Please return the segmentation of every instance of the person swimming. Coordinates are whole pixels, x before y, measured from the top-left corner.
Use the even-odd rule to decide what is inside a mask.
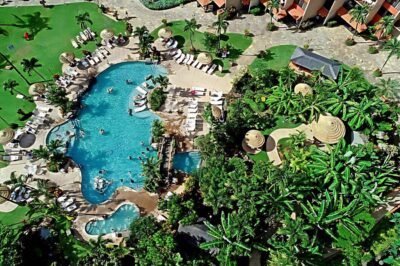
[[[128,110],[128,113],[131,117],[132,115],[132,109],[130,107]]]
[[[133,84],[133,81],[129,79],[126,80],[126,84],[130,85],[128,84]]]
[[[128,160],[132,160],[133,159],[132,156],[129,155],[128,158]]]
[[[113,88],[111,87],[110,86],[107,90],[107,93],[110,94],[113,92]]]
[[[84,137],[85,135],[85,131],[82,129],[81,128],[79,132],[81,137]]]
[[[101,135],[104,135],[105,131],[104,129],[100,129],[99,132]]]

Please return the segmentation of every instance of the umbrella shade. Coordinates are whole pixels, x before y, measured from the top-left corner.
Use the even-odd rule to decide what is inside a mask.
[[[0,131],[0,144],[4,145],[5,144],[6,144],[12,140],[14,136],[14,132],[11,128],[7,128]]]
[[[214,105],[212,107],[212,115],[215,116],[213,117],[217,119],[221,118],[222,114],[222,110],[218,107]]]
[[[107,40],[113,38],[115,34],[114,33],[111,29],[103,29],[105,30],[101,31],[100,36],[103,40]]]
[[[318,122],[314,121],[311,123],[311,127],[314,137],[323,143],[332,144],[339,142],[339,140],[345,136],[346,130],[344,123],[337,117],[320,115]]]
[[[302,94],[304,96],[308,95],[312,95],[313,94],[313,90],[308,84],[302,83],[300,83],[295,86],[294,91],[297,94]]]
[[[169,28],[161,28],[158,32],[158,36],[161,38],[167,39],[172,37],[173,33]]]
[[[203,53],[205,52],[201,53],[200,53],[197,58],[197,61],[201,63],[202,64],[207,65],[211,63],[212,61],[212,56],[208,53]]]
[[[66,52],[62,53],[59,57],[59,61],[64,64],[68,64],[72,63],[75,58],[75,57],[74,53],[70,52]]]
[[[32,84],[29,88],[29,94],[34,96],[37,95],[45,93],[46,88],[44,84],[45,83],[36,83]]]
[[[245,141],[246,145],[253,149],[257,149],[263,146],[265,142],[265,138],[263,134],[260,131],[256,130],[251,130],[247,132],[245,136]]]
[[[34,134],[28,133],[23,133],[20,137],[19,144],[21,148],[28,148],[33,145],[36,139],[36,136]]]
[[[0,204],[5,202],[10,196],[10,190],[8,186],[4,185],[0,185]]]

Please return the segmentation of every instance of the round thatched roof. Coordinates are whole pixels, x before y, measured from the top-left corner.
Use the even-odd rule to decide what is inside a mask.
[[[8,186],[4,185],[0,185],[0,204],[5,202],[10,196],[10,190]]]
[[[257,149],[263,146],[265,142],[265,138],[263,134],[260,131],[256,130],[249,130],[246,134],[244,139],[246,144],[251,148],[253,149]]]
[[[167,39],[171,37],[172,37],[173,33],[171,30],[172,29],[166,28],[161,28],[158,32],[158,36],[161,38]]]
[[[39,95],[40,93],[44,93],[46,88],[45,89],[45,84],[43,83],[36,83],[32,84],[29,88],[29,94],[35,96],[35,95]]]
[[[338,117],[330,116],[320,115],[318,122],[314,121],[311,123],[311,127],[314,137],[320,141],[327,144],[334,144],[338,142],[342,138],[345,136],[346,130],[344,123]]]
[[[101,31],[100,36],[103,40],[107,40],[113,38],[115,34],[114,34],[113,30],[109,29],[105,29]]]
[[[213,58],[212,57],[209,53],[208,53],[203,52],[199,54],[197,58],[197,61],[201,63],[202,64],[207,65],[211,63]]]
[[[220,119],[222,115],[222,110],[218,107],[214,105],[212,107],[212,115],[215,117],[213,118]]]
[[[66,52],[62,53],[59,57],[59,61],[64,64],[68,64],[72,63],[75,57],[75,54],[71,52]]]
[[[10,128],[6,128],[0,131],[0,144],[4,145],[5,144],[6,144],[12,140],[14,136],[14,130]]]
[[[308,84],[302,83],[300,83],[295,86],[294,91],[297,94],[302,94],[304,96],[308,95],[312,95],[313,94],[313,90]]]

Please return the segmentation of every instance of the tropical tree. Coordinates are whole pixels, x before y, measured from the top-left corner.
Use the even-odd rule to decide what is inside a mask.
[[[374,26],[375,30],[379,32],[379,40],[388,37],[393,32],[395,21],[393,16],[391,15],[387,16],[385,16],[380,19]]]
[[[3,83],[3,87],[4,91],[9,91],[11,95],[15,95],[14,94],[15,87],[19,85],[15,80],[7,79],[9,80],[4,81]]]
[[[349,125],[352,129],[357,130],[363,126],[367,125],[371,128],[375,127],[374,126],[373,117],[375,108],[378,106],[378,101],[364,97],[361,101],[362,102],[347,101],[348,109],[346,115],[342,118],[347,121]]]
[[[396,56],[398,60],[400,57],[400,42],[397,38],[393,38],[386,43],[385,44],[383,50],[388,51],[389,53],[386,60],[380,69],[381,72],[389,60],[392,56]]]
[[[159,75],[155,77],[150,78],[154,85],[158,84],[161,89],[165,90],[170,84],[168,76],[163,75]]]
[[[93,24],[92,20],[90,18],[90,14],[88,12],[84,12],[84,13],[79,14],[76,16],[75,17],[77,24],[80,25],[81,29],[84,30],[87,28],[87,24],[88,22],[91,26]]]
[[[145,37],[143,36],[149,35],[149,32],[146,26],[141,26],[143,27],[136,27],[133,33],[134,36],[139,38],[139,40],[141,40]]]
[[[37,75],[43,79],[43,81],[47,81],[46,80],[36,69],[37,68],[43,66],[37,62],[39,62],[39,60],[33,57],[34,58],[28,59],[23,59],[21,62],[22,67],[23,65],[23,71],[28,73],[30,77],[32,71],[36,73]]]
[[[34,179],[36,182],[36,189],[31,192],[31,194],[32,196],[37,198],[41,196],[44,196],[46,200],[54,199],[55,197],[54,193],[52,193],[49,189],[49,188],[52,183],[50,180],[46,179]]]
[[[267,3],[267,7],[269,10],[270,20],[270,24],[272,24],[273,14],[273,10],[278,10],[280,6],[280,4],[279,0],[269,0]]]
[[[26,186],[26,176],[22,175],[16,176],[15,171],[10,174],[10,179],[5,181],[4,180],[4,184],[10,186],[11,191],[12,191],[18,188]]]
[[[366,23],[366,18],[369,12],[369,7],[367,4],[363,4],[361,5],[357,5],[349,11],[349,13],[352,17],[350,20],[350,22],[356,21],[356,27],[351,39],[354,40],[354,37],[358,30],[360,24],[362,25]]]
[[[153,121],[152,126],[152,136],[154,141],[157,142],[158,142],[161,137],[162,137],[165,132],[165,128],[163,122],[161,120],[157,119]]]
[[[56,152],[58,152],[59,148],[63,147],[64,146],[63,142],[59,139],[55,139],[57,140],[51,140],[47,145],[47,147],[50,153],[52,154]]]
[[[247,227],[242,224],[238,215],[234,213],[230,213],[226,216],[222,211],[220,224],[216,226],[207,221],[204,222],[208,230],[207,233],[214,238],[213,240],[201,244],[201,248],[205,249],[209,249],[218,248],[218,253],[217,258],[222,265],[231,265],[234,260],[241,256],[250,256],[251,247],[250,246],[250,238],[254,236],[251,228]]]
[[[39,159],[43,159],[47,161],[48,160],[50,159],[51,154],[47,147],[41,145],[38,149],[33,149],[32,152],[34,157]]]
[[[22,255],[20,251],[21,247],[19,241],[22,230],[15,227],[6,226],[0,223],[0,265],[8,265],[13,266],[22,265],[23,261]]]
[[[196,31],[200,26],[197,22],[195,18],[193,18],[189,20],[185,19],[185,23],[184,30],[185,32],[189,32],[189,37],[191,45],[191,50],[195,51],[195,48],[193,44],[193,35],[194,35]]]
[[[398,101],[400,98],[400,82],[396,80],[389,78],[387,79],[380,79],[380,81],[377,85],[376,92],[376,96],[380,97],[383,96],[389,100],[392,101]]]
[[[153,193],[158,191],[159,188],[164,185],[164,179],[161,174],[161,160],[159,160],[153,157],[150,157],[146,159],[146,160],[142,165],[142,175],[145,177],[144,188],[146,190]]]
[[[220,50],[221,46],[221,35],[226,32],[229,25],[229,23],[226,19],[227,17],[227,13],[222,13],[224,14],[219,14],[217,17],[217,21],[216,21],[212,23],[212,27],[216,29],[217,31],[218,41],[218,45],[217,49]]]
[[[67,97],[67,93],[65,89],[63,88],[59,88],[53,85],[48,88],[46,95],[46,97],[51,104],[55,106],[60,107],[61,110],[64,114],[70,112],[73,108],[73,104]]]

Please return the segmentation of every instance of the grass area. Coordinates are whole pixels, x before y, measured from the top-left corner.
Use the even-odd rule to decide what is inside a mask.
[[[223,65],[223,73],[228,73],[230,66],[230,62],[234,62],[252,43],[252,37],[248,37],[242,34],[236,33],[227,33],[222,36],[221,47],[228,45],[231,47],[230,52],[228,58],[222,59],[216,57],[215,51],[211,52],[206,48],[203,42],[204,38],[204,33],[197,30],[193,36],[193,44],[197,51],[205,51],[210,52],[213,56],[215,64],[216,63]],[[189,32],[184,32],[185,21],[174,21],[169,23],[169,28],[173,31],[174,37],[178,42],[181,49],[186,53],[190,50],[191,46],[189,35]],[[157,34],[160,28],[164,26],[160,26],[151,33],[154,38],[158,38]]]
[[[256,154],[251,154],[247,153],[247,154],[254,162],[259,161],[265,161],[269,160],[266,151],[261,151],[260,153]]]
[[[296,48],[296,46],[292,45],[281,45],[275,46],[270,48],[266,50],[266,58],[256,58],[249,67],[251,72],[256,73],[265,69],[279,70],[284,67],[288,66],[291,56]]]
[[[25,219],[26,219],[26,213],[28,212],[29,208],[25,206],[18,206],[16,209],[10,212],[0,212],[0,223],[4,224],[5,225],[10,225],[15,224],[21,222]]]
[[[282,128],[293,128],[297,127],[301,125],[301,123],[293,123],[289,121],[285,120],[285,118],[281,116],[276,116],[276,120],[275,123],[276,123],[275,127],[266,129],[263,131],[262,132],[264,135],[268,135],[272,133],[274,130]]]
[[[89,12],[93,25],[88,24],[94,31],[98,33],[105,28],[112,28],[117,33],[125,31],[125,26],[123,22],[116,22],[102,14],[95,3],[77,3],[75,4],[57,5],[51,8],[43,8],[42,6],[24,7],[5,7],[0,9],[0,24],[1,29],[5,30],[5,34],[0,35],[0,50],[24,76],[29,83],[33,83],[42,81],[41,77],[35,73],[30,76],[22,70],[21,62],[24,58],[29,59],[33,57],[37,58],[41,66],[36,69],[47,80],[51,80],[53,75],[57,73],[61,74],[61,64],[58,58],[62,52],[71,51],[75,53],[78,58],[82,56],[81,50],[94,50],[97,43],[93,40],[79,49],[73,48],[70,41],[73,38],[81,31],[80,27],[76,22],[75,16],[85,12]],[[0,88],[0,106],[3,108],[0,111],[0,116],[8,122],[6,123],[0,119],[0,129],[7,127],[9,123],[16,123],[22,126],[24,122],[19,120],[20,115],[15,112],[20,108],[27,112],[34,110],[34,103],[18,99],[14,96]],[[6,80],[11,79],[17,81],[19,85],[14,89],[27,95],[29,84],[14,70],[5,70],[4,68],[7,64],[4,59],[0,56],[0,86]],[[26,31],[31,34],[33,40],[27,41],[23,38]]]

